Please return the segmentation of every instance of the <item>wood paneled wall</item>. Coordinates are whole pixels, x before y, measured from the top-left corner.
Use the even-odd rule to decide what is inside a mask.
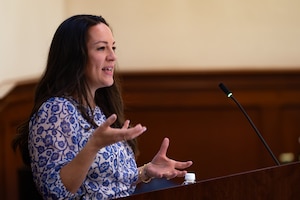
[[[185,72],[134,73],[124,74],[123,81],[124,88],[123,93],[126,105],[126,114],[133,123],[142,123],[148,127],[148,131],[139,138],[141,155],[138,161],[140,165],[149,161],[159,148],[164,137],[170,137],[169,156],[180,160],[193,160],[194,164],[189,170],[196,172],[197,179],[199,180],[275,165],[271,157],[242,113],[234,102],[230,99],[219,89],[218,85],[221,81],[232,91],[235,97],[243,106],[277,157],[282,153],[290,152],[295,155],[295,161],[300,151],[300,145],[298,141],[300,134],[300,71],[237,71],[213,72]]]
[[[201,180],[275,165],[272,159],[248,122],[236,105],[219,89],[218,84],[222,82],[229,87],[238,101],[242,104],[276,156],[286,152],[291,152],[297,157],[300,152],[300,145],[298,141],[300,134],[300,71],[258,71],[206,71],[184,72],[127,72],[121,74],[124,102],[126,106],[126,116],[130,119],[132,124],[141,123],[147,126],[148,131],[138,138],[141,153],[138,159],[139,164],[149,162],[158,150],[164,137],[170,138],[168,156],[180,160],[193,160],[194,164],[189,170],[196,172],[197,179]],[[10,143],[14,135],[17,124],[28,116],[32,106],[34,89],[36,82],[32,81],[25,83],[21,83],[0,102],[0,179],[1,183],[0,194],[0,199],[18,199],[18,181],[17,170],[22,167],[20,156],[11,150]],[[173,181],[182,181],[182,179],[176,179]]]
[[[15,88],[4,98],[0,100],[0,140],[1,144],[0,149],[0,159],[1,157],[0,166],[0,199],[7,200],[15,200],[19,199],[18,190],[19,192],[18,183],[18,170],[23,167],[22,159],[19,152],[14,153],[11,146],[11,142],[14,137],[16,133],[16,129],[20,122],[27,118],[31,110],[33,104],[33,100],[34,90],[36,83],[35,81],[31,81],[27,82],[22,82]]]

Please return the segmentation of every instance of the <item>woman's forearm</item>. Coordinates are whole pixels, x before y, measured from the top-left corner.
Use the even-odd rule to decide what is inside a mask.
[[[79,188],[82,184],[87,174],[90,167],[93,162],[98,151],[98,149],[92,147],[92,146],[89,141],[84,148],[77,154],[75,158],[63,167],[62,168],[60,172],[60,176],[63,183],[67,190],[72,193],[76,193]]]

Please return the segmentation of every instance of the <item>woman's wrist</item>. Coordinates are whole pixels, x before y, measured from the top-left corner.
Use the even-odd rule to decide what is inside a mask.
[[[139,173],[139,179],[144,183],[149,183],[153,178],[147,174],[147,168],[149,163],[146,164],[144,164],[141,168],[140,166]]]

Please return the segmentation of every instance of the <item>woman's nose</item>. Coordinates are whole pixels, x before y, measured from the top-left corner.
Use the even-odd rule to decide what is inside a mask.
[[[114,50],[110,50],[110,51],[107,57],[109,60],[116,60],[116,58],[117,58]]]

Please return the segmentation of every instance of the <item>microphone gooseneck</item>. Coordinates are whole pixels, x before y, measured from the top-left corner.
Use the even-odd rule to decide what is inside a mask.
[[[264,145],[265,147],[268,151],[272,157],[275,163],[276,163],[279,167],[280,163],[274,155],[272,151],[269,147],[268,145],[257,128],[256,127],[251,119],[240,103],[237,101],[233,95],[233,93],[222,83],[220,83],[219,86],[224,93],[225,93],[227,97],[232,99],[237,105],[240,109],[249,122],[252,127]]]

